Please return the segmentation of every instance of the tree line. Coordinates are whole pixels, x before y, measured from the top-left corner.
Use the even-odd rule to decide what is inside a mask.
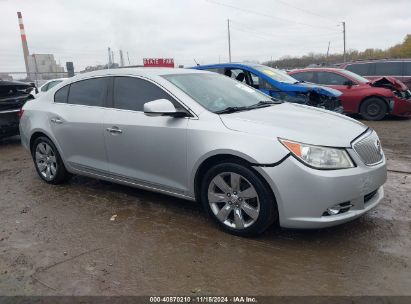
[[[264,62],[265,65],[283,69],[303,68],[313,64],[324,66],[332,66],[332,65],[344,62],[343,54],[329,54],[328,56],[324,54],[312,52],[308,54],[300,57],[285,56],[277,60]],[[407,34],[402,43],[393,46],[384,50],[371,48],[362,51],[352,50],[348,50],[346,53],[346,57],[347,61],[378,59],[382,59],[407,58],[411,58],[411,34]]]

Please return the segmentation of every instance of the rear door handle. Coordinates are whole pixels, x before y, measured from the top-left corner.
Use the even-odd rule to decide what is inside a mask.
[[[53,123],[57,124],[61,124],[64,122],[59,118],[52,118],[50,121]]]
[[[122,134],[122,130],[115,126],[114,126],[110,128],[106,128],[106,132],[107,131],[112,134]]]

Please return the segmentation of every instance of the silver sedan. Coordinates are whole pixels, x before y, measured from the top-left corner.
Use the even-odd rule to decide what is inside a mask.
[[[96,71],[71,78],[57,85],[38,99],[27,102],[23,109],[20,127],[22,144],[31,152],[38,175],[47,183],[58,184],[67,181],[72,174],[80,174],[201,202],[209,214],[224,230],[237,235],[252,235],[261,233],[274,223],[291,228],[316,228],[334,225],[354,219],[377,205],[383,198],[383,185],[386,179],[385,159],[377,133],[351,118],[324,110],[275,100],[253,88],[221,75],[203,71],[176,69],[141,68]]]

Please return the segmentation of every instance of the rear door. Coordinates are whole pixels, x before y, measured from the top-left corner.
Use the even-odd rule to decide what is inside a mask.
[[[187,136],[187,118],[175,118],[167,116],[148,116],[144,114],[143,109],[144,103],[163,98],[170,100],[178,109],[182,109],[181,105],[171,96],[156,84],[143,78],[121,76],[113,78],[113,100],[112,109],[108,109],[104,116],[104,132],[110,172],[120,179],[129,181],[148,187],[164,189],[174,192],[185,192],[187,188],[186,170]]]
[[[103,119],[107,99],[108,77],[97,77],[76,82],[59,89],[55,94],[54,99],[55,101],[50,112],[49,119],[52,131],[60,147],[64,158],[73,168],[84,171],[98,171],[107,172],[108,168],[104,142]]]

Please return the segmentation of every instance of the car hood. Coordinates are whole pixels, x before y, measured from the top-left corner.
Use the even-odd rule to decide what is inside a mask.
[[[287,103],[278,104],[278,105],[252,110],[219,115],[222,121],[226,127],[232,130],[254,134],[258,136],[268,136],[274,139],[279,137],[309,144],[336,147],[351,147],[351,141],[368,129],[365,125],[353,119],[346,116],[317,108],[297,104]]]
[[[299,82],[299,83],[294,84],[296,91],[303,92],[315,92],[320,95],[324,95],[328,97],[338,97],[342,95],[342,92],[332,88],[319,86],[315,84],[303,82]]]
[[[404,83],[397,79],[393,77],[380,77],[371,81],[370,80],[370,85],[374,86],[375,87],[382,87],[387,88],[393,90],[403,91],[407,91],[409,89],[408,88]]]

